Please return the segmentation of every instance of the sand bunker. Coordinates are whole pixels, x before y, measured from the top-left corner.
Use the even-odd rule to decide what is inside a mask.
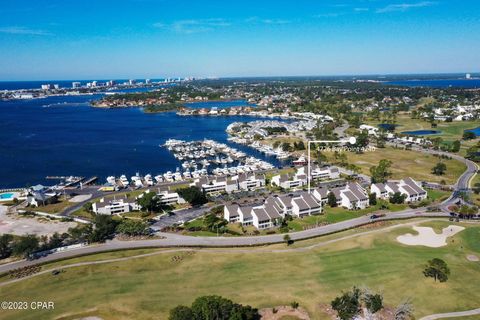
[[[435,248],[440,247],[447,245],[447,238],[452,236],[466,228],[454,225],[450,225],[442,230],[442,234],[438,234],[430,227],[420,227],[414,226],[413,229],[418,232],[418,235],[414,235],[410,233],[403,235],[397,237],[397,241],[403,244],[415,246],[416,245],[431,247]]]
[[[480,258],[475,255],[467,255],[467,260],[474,262],[476,262],[480,261]]]

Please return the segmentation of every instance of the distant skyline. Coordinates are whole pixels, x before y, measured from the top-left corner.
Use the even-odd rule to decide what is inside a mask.
[[[480,1],[471,0],[463,1],[440,0],[436,1],[406,0],[285,1],[281,0],[245,1],[86,0],[80,1],[38,0],[4,2],[0,9],[0,81],[32,80],[111,79],[180,77],[192,76],[199,77],[313,76],[344,75],[448,73],[477,73],[480,69]]]

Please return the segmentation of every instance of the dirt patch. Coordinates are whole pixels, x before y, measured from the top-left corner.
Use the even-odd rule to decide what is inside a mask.
[[[299,320],[309,320],[311,319],[307,311],[301,307],[295,309],[289,306],[281,306],[277,307],[271,308],[266,308],[259,310],[260,315],[262,320],[280,320],[284,317],[295,317]]]
[[[480,261],[480,258],[478,256],[474,255],[467,255],[467,260],[472,262],[476,262]]]
[[[394,319],[394,308],[393,308],[386,306],[385,307],[373,315],[370,319],[373,320],[390,320]],[[326,319],[338,320],[337,319],[337,312],[331,308],[331,305],[327,304],[320,304],[319,307],[322,313],[326,315]],[[365,320],[364,314],[365,310],[362,311],[364,312],[360,312],[355,319],[358,320]]]

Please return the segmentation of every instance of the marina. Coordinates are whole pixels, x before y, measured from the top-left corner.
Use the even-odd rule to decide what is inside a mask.
[[[15,188],[38,184],[50,185],[51,181],[46,176],[71,176],[86,177],[97,176],[99,182],[104,182],[107,177],[125,175],[128,180],[138,172],[143,174],[152,173],[152,179],[159,178],[157,173],[162,172],[162,179],[174,179],[177,167],[185,172],[182,163],[191,159],[177,160],[167,148],[158,148],[170,138],[187,141],[207,138],[233,147],[249,156],[277,165],[282,165],[277,159],[246,146],[229,141],[225,128],[233,122],[243,122],[257,119],[249,116],[213,117],[201,117],[179,116],[172,112],[153,114],[145,114],[138,108],[111,109],[91,108],[88,101],[102,97],[98,94],[89,96],[59,96],[28,100],[0,101],[0,150],[9,150],[9,152],[0,152],[0,177],[0,188]],[[212,173],[216,165],[212,163],[208,166]],[[42,106],[55,103],[56,107],[46,108]],[[197,172],[204,166],[199,162]],[[191,176],[194,168],[190,166],[189,171]],[[226,159],[229,167],[234,165]],[[182,177],[189,177],[189,173],[185,173]],[[223,104],[216,101],[216,105]],[[71,108],[71,104],[78,105]]]
[[[252,172],[256,170],[266,170],[271,169],[275,166],[267,162],[253,157],[248,157],[246,153],[229,146],[226,144],[207,139],[199,141],[187,141],[172,139],[168,139],[164,145],[169,151],[171,151],[176,159],[183,161],[182,166],[185,170],[182,174],[184,178],[190,177],[195,178],[211,173],[218,175],[230,175],[248,172]]]
[[[181,162],[183,169],[178,166],[175,171],[167,171],[154,176],[149,173],[143,176],[138,172],[129,178],[125,173],[118,176],[111,175],[106,178],[106,183],[99,189],[102,191],[113,191],[127,188],[138,189],[153,186],[164,183],[182,182],[183,181],[190,182],[194,179],[211,176],[231,176],[248,173],[273,169],[275,167],[268,162],[248,155],[244,152],[229,146],[227,144],[208,139],[193,141],[187,141],[175,139],[169,139],[163,144],[159,145],[160,148],[164,148],[171,152],[175,159]],[[62,179],[64,180],[53,188],[58,189],[67,187],[64,183],[72,182],[68,185],[78,184],[82,182],[85,184],[98,180],[96,176],[86,180],[82,177],[47,177],[50,179]]]

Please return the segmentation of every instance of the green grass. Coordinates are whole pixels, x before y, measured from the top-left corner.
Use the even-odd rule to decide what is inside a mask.
[[[455,183],[459,176],[465,171],[466,167],[464,164],[456,160],[441,160],[446,164],[447,170],[444,175],[438,176],[431,173],[432,169],[440,160],[438,157],[431,155],[418,152],[388,147],[371,152],[366,152],[362,154],[351,153],[347,153],[348,163],[357,165],[361,168],[361,173],[370,175],[369,169],[373,166],[377,166],[381,159],[386,159],[392,161],[391,169],[392,175],[391,179],[401,179],[409,176],[419,181],[440,182],[444,179],[448,185]],[[333,154],[328,152],[327,156],[333,161]]]
[[[397,127],[395,132],[400,133],[404,131],[427,130],[437,130],[442,132],[436,135],[429,135],[426,137],[440,137],[446,141],[461,140],[464,130],[472,129],[480,126],[480,120],[469,121],[465,121],[443,122],[438,123],[437,128],[432,128],[430,123],[421,119],[411,119],[408,114],[402,114],[397,117]],[[368,124],[373,125],[377,125],[382,122],[372,120],[374,121],[367,121]]]
[[[50,319],[64,316],[68,319],[78,318],[86,314],[98,316],[104,319],[166,319],[169,309],[179,304],[188,305],[199,295],[218,294],[244,304],[249,304],[259,308],[286,305],[295,300],[308,310],[313,319],[326,319],[319,308],[319,304],[327,304],[343,290],[347,290],[354,285],[365,286],[383,293],[385,304],[393,307],[408,297],[412,298],[417,318],[430,314],[466,310],[478,307],[480,279],[480,264],[466,261],[466,254],[480,254],[478,242],[479,226],[466,225],[468,229],[454,236],[455,241],[444,248],[410,247],[397,243],[394,237],[405,232],[411,232],[411,228],[405,227],[386,233],[368,234],[305,251],[267,253],[268,246],[241,252],[235,249],[219,252],[207,249],[192,255],[181,253],[167,253],[120,262],[71,268],[57,276],[46,274],[0,288],[3,300],[18,301],[55,301],[55,311],[2,311],[2,319]],[[436,257],[444,259],[451,269],[450,280],[445,283],[436,283],[421,274],[426,261]],[[172,262],[172,256],[183,256],[181,262]],[[94,256],[74,260],[90,259]],[[276,245],[271,248],[287,247]],[[446,227],[450,222],[442,222]]]
[[[447,191],[431,189],[427,189],[428,198],[435,202],[436,201],[442,201],[448,198],[451,193],[452,192]]]
[[[94,218],[94,214],[86,210],[82,207],[81,208],[75,211],[71,214],[71,216],[76,217],[89,219],[93,219]]]

